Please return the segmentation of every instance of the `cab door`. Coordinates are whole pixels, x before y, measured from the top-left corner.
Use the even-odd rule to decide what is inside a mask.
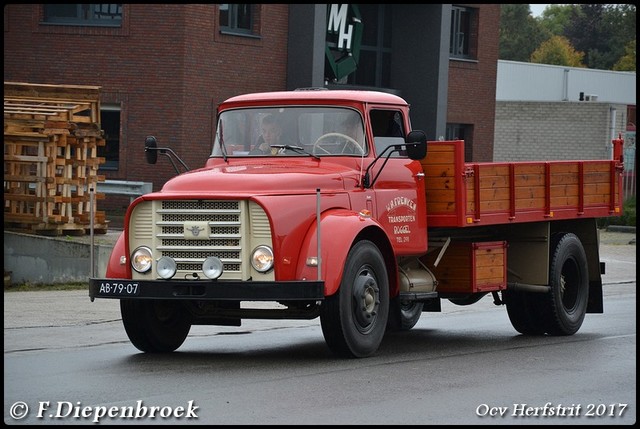
[[[375,197],[377,219],[390,237],[397,255],[419,254],[425,252],[427,247],[425,188],[424,174],[420,162],[411,160],[404,152],[389,149],[370,171],[370,178]],[[376,156],[380,155],[387,147],[404,143],[409,123],[406,110],[398,109],[372,107],[369,111],[369,117]]]

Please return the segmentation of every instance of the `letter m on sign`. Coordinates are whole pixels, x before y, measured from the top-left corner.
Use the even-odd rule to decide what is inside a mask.
[[[358,65],[363,29],[363,25],[358,6],[354,4],[327,4],[327,36],[325,48],[327,61],[327,65],[329,66],[334,77],[339,80],[347,76],[356,70]]]
[[[345,49],[349,51],[351,50],[351,45],[353,30],[353,26],[349,24],[347,30],[347,22],[348,4],[329,4],[328,33],[333,34],[338,34],[338,49],[342,50]],[[344,44],[346,41],[346,49]]]

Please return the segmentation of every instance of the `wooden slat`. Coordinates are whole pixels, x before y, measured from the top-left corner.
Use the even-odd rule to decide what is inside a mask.
[[[104,157],[97,157],[97,148],[106,144],[100,125],[99,116],[100,112],[99,87],[70,86],[66,85],[36,85],[23,83],[5,82],[4,104],[5,134],[4,168],[5,222],[25,226],[32,231],[43,233],[67,229],[83,231],[88,220],[89,195],[85,188],[106,178],[97,174],[99,166],[105,162]],[[104,223],[104,213],[94,208],[94,221]],[[104,199],[104,193],[95,194],[96,200]]]

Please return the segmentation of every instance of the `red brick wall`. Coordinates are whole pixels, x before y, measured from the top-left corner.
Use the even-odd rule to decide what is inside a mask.
[[[130,180],[152,182],[156,190],[175,173],[167,159],[161,155],[157,165],[149,167],[144,160],[144,140],[147,135],[155,135],[160,145],[172,147],[191,168],[202,166],[211,150],[216,105],[231,95],[254,91],[282,90],[286,88],[286,64],[288,21],[288,4],[259,4],[256,24],[260,37],[252,38],[219,34],[217,4],[124,4],[122,28],[55,26],[41,24],[42,4],[9,4],[4,10],[4,81],[55,84],[97,85],[102,87],[101,103],[121,103],[122,121],[119,171],[104,171],[108,179]]]
[[[478,13],[477,27],[473,27],[472,32],[477,32],[477,61],[470,61],[450,60],[447,119],[447,123],[473,124],[473,161],[483,162],[492,161],[493,152],[495,106],[495,92],[499,44],[500,4],[471,4],[466,6],[476,8]]]

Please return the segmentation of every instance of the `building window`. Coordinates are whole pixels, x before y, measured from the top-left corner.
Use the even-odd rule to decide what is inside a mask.
[[[456,6],[453,5],[451,15],[450,40],[450,57],[468,59],[473,59],[473,48],[475,43],[473,29],[473,23],[476,18],[475,9]]]
[[[250,4],[220,4],[219,9],[219,24],[222,32],[244,34],[253,34],[254,10],[254,5]]]
[[[88,26],[105,26],[120,27],[122,23],[122,4],[46,4],[44,7],[44,23],[53,24]]]
[[[120,106],[116,105],[111,106],[107,105],[101,105],[101,126],[104,133],[105,146],[98,146],[98,157],[105,157],[105,162],[100,167],[101,170],[118,170],[119,166],[120,133],[121,113]]]
[[[465,162],[472,162],[473,158],[473,146],[472,142],[473,130],[473,125],[467,124],[461,124],[449,123],[446,127],[446,131],[445,140],[462,140],[466,143],[464,144],[465,150]]]
[[[391,18],[392,8],[390,4],[358,4],[363,24],[362,42],[360,49],[360,59],[355,72],[348,76],[347,84],[377,87],[390,87],[391,47]]]

